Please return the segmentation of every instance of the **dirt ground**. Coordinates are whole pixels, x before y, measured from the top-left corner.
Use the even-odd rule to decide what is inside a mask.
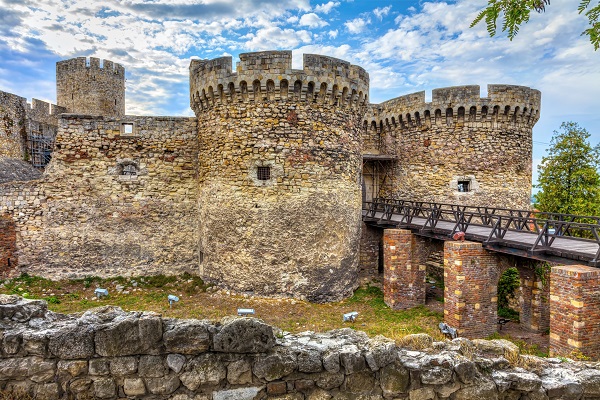
[[[498,325],[498,337],[507,337],[522,347],[537,349],[537,353],[541,354],[548,353],[549,343],[549,335],[528,331],[517,322],[511,321],[503,325]],[[427,283],[426,300],[426,307],[432,311],[443,313],[444,308],[443,298],[443,289],[435,284]]]

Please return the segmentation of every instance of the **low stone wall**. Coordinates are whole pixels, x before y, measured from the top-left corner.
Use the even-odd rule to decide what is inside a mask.
[[[369,338],[363,333],[346,328],[321,334],[309,332],[293,335],[274,332],[273,328],[254,318],[230,318],[216,324],[206,321],[168,319],[154,313],[128,312],[109,306],[88,311],[80,315],[62,315],[47,311],[47,303],[37,300],[31,301],[15,296],[0,295],[0,388],[10,393],[24,391],[38,399],[112,399],[116,398],[198,400],[291,399],[455,399],[590,399],[600,397],[600,371],[591,363],[577,363],[519,355],[516,346],[504,340],[469,340],[460,338],[449,342],[434,342],[428,335],[412,335],[405,338],[402,347],[383,337]]]

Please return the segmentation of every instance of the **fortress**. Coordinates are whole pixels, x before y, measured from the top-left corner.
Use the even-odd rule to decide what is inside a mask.
[[[369,268],[368,229],[361,222],[362,203],[378,196],[513,208],[528,208],[531,188],[532,128],[539,118],[540,92],[523,86],[488,85],[487,97],[481,98],[478,85],[433,90],[432,101],[427,103],[423,91],[376,104],[369,103],[369,75],[363,68],[335,58],[305,54],[303,70],[292,69],[291,50],[241,54],[235,70],[230,57],[190,62],[190,103],[196,118],[125,115],[124,67],[105,60],[77,58],[57,63],[57,106],[34,99],[30,105],[21,97],[0,91],[0,160],[25,159],[45,172],[28,180],[3,177],[0,187],[0,275],[11,276],[24,272],[53,278],[193,272],[207,281],[238,292],[298,297],[317,302],[337,300],[349,295],[358,283],[359,268]]]

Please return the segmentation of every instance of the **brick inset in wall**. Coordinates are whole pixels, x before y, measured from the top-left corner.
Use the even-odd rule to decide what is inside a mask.
[[[393,229],[386,229],[383,236],[384,244],[384,300],[387,305],[394,309],[406,309],[425,304],[426,292],[425,282],[426,268],[424,264],[419,261],[421,258],[417,239],[409,230]]]
[[[367,225],[363,221],[361,230],[360,247],[359,278],[372,278],[378,276],[379,272],[379,269],[381,253],[383,229]]]
[[[460,336],[470,338],[480,338],[488,336],[497,330],[497,278],[498,271],[496,255],[482,248],[482,243],[447,241],[444,247],[444,278],[445,288],[444,319],[445,323],[458,330]]]
[[[16,248],[16,233],[14,221],[8,216],[0,216],[0,278],[5,278],[9,276],[11,271],[17,266],[17,258],[15,254]]]
[[[544,281],[538,276],[533,268],[518,267],[521,284],[521,295],[519,300],[520,306],[520,325],[531,331],[540,332],[545,332],[549,329],[550,319],[549,296],[549,277]]]
[[[573,352],[580,352],[589,357],[596,358],[600,356],[600,269],[581,265],[573,266],[558,266],[552,268],[550,280],[550,355],[568,355]]]

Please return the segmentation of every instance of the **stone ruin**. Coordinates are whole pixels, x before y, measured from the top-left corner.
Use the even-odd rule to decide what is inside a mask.
[[[554,358],[546,359],[520,354],[516,346],[504,340],[470,340],[461,338],[436,343],[426,334],[408,335],[399,345],[383,337],[369,338],[365,333],[346,328],[318,334],[311,332],[288,334],[253,318],[227,318],[219,323],[196,320],[177,320],[146,312],[125,312],[119,308],[107,306],[70,316],[48,311],[45,301],[24,299],[18,296],[0,295],[0,388],[8,393],[25,392],[37,399],[115,399],[119,398],[193,400],[241,400],[262,399],[293,400],[362,399],[366,400],[403,399],[501,400],[592,399],[600,398],[600,371],[596,363],[574,362]]]

